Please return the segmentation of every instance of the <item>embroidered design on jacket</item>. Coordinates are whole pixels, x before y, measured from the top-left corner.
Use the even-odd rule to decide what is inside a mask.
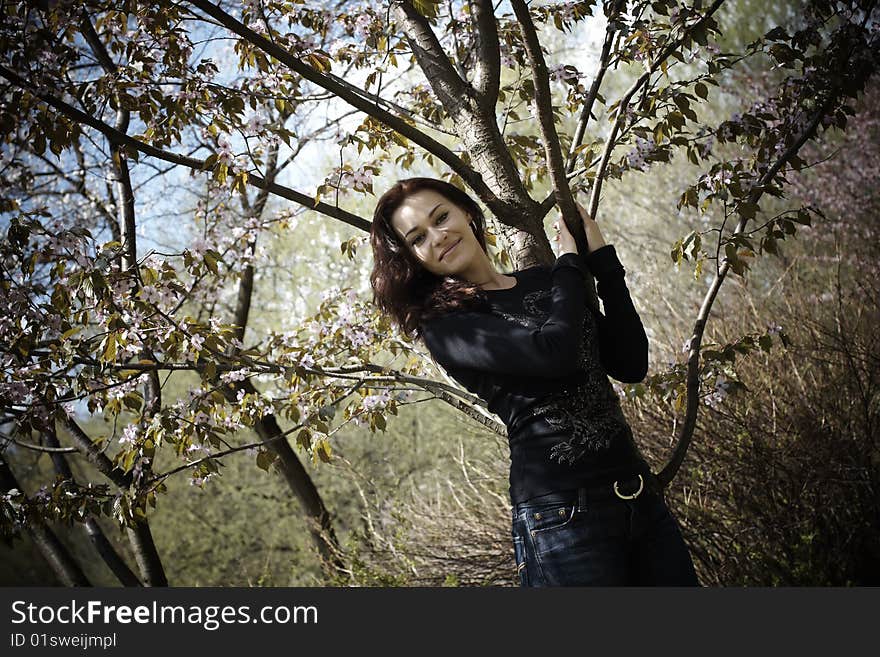
[[[545,299],[550,299],[552,293],[544,289],[525,294],[523,298],[523,304],[524,314],[515,314],[509,313],[497,308],[492,307],[494,313],[508,320],[530,329],[537,329],[545,322],[549,316],[549,308],[542,303]]]
[[[570,385],[546,396],[534,404],[531,410],[533,416],[539,415],[554,428],[571,436],[553,446],[550,457],[560,462],[572,464],[590,452],[601,451],[609,447],[613,438],[629,426],[621,410],[619,399],[607,377],[601,362],[596,321],[590,309],[585,309],[584,327],[577,357],[584,374],[583,379],[576,385]],[[526,314],[512,314],[496,308],[494,313],[528,328],[538,328],[548,319],[552,294],[548,289],[527,293],[523,298],[523,309]]]

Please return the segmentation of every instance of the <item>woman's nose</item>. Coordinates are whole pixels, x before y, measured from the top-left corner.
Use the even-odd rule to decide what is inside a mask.
[[[446,237],[446,233],[439,229],[435,228],[431,228],[428,233],[432,235],[431,239],[432,243],[436,246],[441,246],[445,241]]]

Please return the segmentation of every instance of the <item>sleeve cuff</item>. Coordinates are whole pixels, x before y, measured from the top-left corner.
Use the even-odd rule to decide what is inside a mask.
[[[577,253],[564,253],[558,257],[551,270],[554,272],[561,268],[569,267],[574,268],[583,274],[587,274],[583,263]]]
[[[625,270],[617,255],[613,245],[608,244],[603,246],[591,253],[586,255],[583,260],[590,271],[596,278],[604,278],[610,275],[617,274],[623,274]]]

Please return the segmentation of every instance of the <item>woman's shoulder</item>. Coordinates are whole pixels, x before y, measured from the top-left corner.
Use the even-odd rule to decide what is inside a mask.
[[[422,318],[418,327],[418,337],[427,343],[432,341],[455,336],[463,337],[468,336],[473,337],[475,332],[494,327],[493,322],[498,320],[498,309],[507,303],[494,297],[487,300],[484,306],[473,308],[457,308],[441,313],[428,315]]]
[[[441,313],[433,314],[423,317],[419,324],[420,330],[422,332],[435,330],[439,328],[445,328],[459,324],[465,324],[477,317],[484,316],[490,312],[490,308],[474,308],[464,309],[458,308]]]
[[[545,286],[552,277],[552,265],[538,264],[515,271],[510,274],[517,278],[518,286],[522,290],[537,285]]]

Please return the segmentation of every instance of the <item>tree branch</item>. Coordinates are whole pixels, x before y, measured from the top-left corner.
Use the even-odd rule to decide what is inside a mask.
[[[632,97],[650,78],[672,53],[679,48],[695,29],[699,27],[713,15],[725,0],[715,0],[701,18],[686,29],[678,39],[664,49],[652,63],[648,70],[635,81],[620,100],[617,109],[617,116],[607,140],[606,144],[593,185],[588,213],[594,220],[597,216],[600,192],[611,153],[616,145],[617,135],[627,116],[626,110]]]
[[[524,0],[511,0],[512,7],[523,32],[526,50],[533,73],[533,79],[535,91],[535,104],[540,124],[547,165],[553,184],[555,199],[559,206],[562,218],[576,242],[578,253],[585,255],[590,252],[582,220],[569,187],[558,135],[556,131],[551,94],[549,84],[549,77],[535,26]],[[585,284],[588,295],[588,303],[597,309],[599,305],[593,277],[587,272]]]
[[[249,318],[255,273],[255,268],[252,261],[248,261],[239,283],[235,310],[233,320],[235,327],[234,337],[242,342]],[[248,218],[257,218],[261,217],[268,199],[268,192],[265,188],[260,190],[253,206],[249,207],[246,195],[242,194],[242,203]],[[266,165],[266,180],[270,183],[274,181],[279,170],[277,166],[278,154],[278,144],[273,144],[269,150]],[[255,254],[256,237],[249,242],[248,247],[251,256]],[[287,117],[281,117],[282,121]]]
[[[120,144],[111,141],[110,152],[117,192],[117,202],[118,224],[121,228],[123,249],[123,270],[129,270],[137,264],[135,211],[134,197],[126,155]],[[101,66],[108,75],[117,75],[117,69],[91,23],[87,10],[82,8],[80,24],[81,32]],[[114,101],[117,105],[115,130],[123,134],[127,133],[130,120],[130,111],[125,108],[118,95],[114,93]]]
[[[555,198],[563,218],[576,241],[580,253],[587,254],[586,241],[583,226],[570,191],[565,174],[565,169],[558,137],[555,127],[551,93],[549,86],[549,76],[536,30],[527,6],[524,0],[511,0],[511,4],[524,36],[525,47],[533,74],[535,93],[535,104],[541,130],[546,160],[553,185]]]
[[[190,0],[190,3],[219,22],[229,30],[260,49],[300,75],[307,80],[331,92],[349,104],[384,124],[415,143],[445,163],[454,171],[479,195],[494,196],[485,185],[479,175],[450,150],[435,140],[363,97],[362,92],[333,76],[320,73],[291,53],[262,35],[249,28],[208,0]]]
[[[110,152],[117,189],[119,221],[123,238],[123,270],[131,270],[139,287],[140,276],[138,270],[135,201],[125,149],[122,143],[111,141]],[[134,517],[134,526],[128,528],[128,534],[145,583],[149,586],[167,586],[167,578],[146,517]],[[82,9],[81,14],[81,31],[107,74],[116,75],[118,71],[93,27],[87,9]],[[151,371],[144,385],[144,407],[140,422],[148,421],[160,411],[162,406],[161,385],[157,371]],[[127,134],[131,114],[124,107],[117,93],[113,95],[117,106],[116,133]],[[139,457],[144,475],[148,476],[151,469],[151,459],[142,455]],[[142,357],[152,359],[154,354],[146,347]]]
[[[474,187],[469,179],[463,177],[502,225],[502,234],[508,227],[527,233],[519,239],[528,255],[538,255],[540,260],[548,261],[552,254],[548,242],[546,246],[539,241],[534,219],[535,202],[527,194],[521,180],[515,163],[498,128],[494,103],[483,102],[474,89],[455,72],[426,18],[417,11],[409,0],[398,0],[395,5],[398,16],[416,59],[429,84],[451,119],[455,130],[470,158],[471,165],[480,173],[480,186]],[[483,20],[494,20],[494,15],[483,14]],[[511,235],[511,243],[518,241]]]
[[[66,586],[92,586],[81,567],[39,514],[30,514],[23,526],[25,530],[60,581]],[[4,493],[16,489],[24,493],[5,459],[4,455],[0,451],[0,488]]]
[[[64,426],[71,434],[72,439],[78,451],[108,479],[114,483],[118,488],[125,490],[131,485],[132,475],[119,470],[112,462],[72,418],[67,418],[64,422]]]
[[[104,533],[100,525],[94,517],[90,515],[85,519],[84,524],[87,534],[98,553],[123,586],[134,587],[140,587],[141,583],[116,550]],[[71,448],[60,448],[54,426],[43,434],[43,440],[49,445],[48,449],[53,449],[52,459],[57,473],[64,479],[75,482],[74,476],[65,456],[58,452],[69,450]]]
[[[205,161],[166,151],[140,141],[115,129],[107,124],[85,113],[62,100],[46,92],[37,90],[26,80],[3,65],[0,65],[0,75],[16,85],[32,94],[61,113],[78,122],[99,131],[109,140],[129,147],[150,156],[198,171],[205,171]],[[321,202],[315,204],[314,199],[310,196],[275,183],[270,183],[256,174],[249,174],[247,182],[251,185],[292,201],[369,233],[371,222],[337,207]]]
[[[475,96],[475,90],[455,70],[450,60],[429,24],[427,18],[420,13],[409,0],[394,0],[397,18],[403,26],[403,30],[420,67],[443,105],[454,119],[467,109],[469,100]]]
[[[687,367],[686,390],[687,394],[685,418],[680,429],[676,445],[669,460],[658,475],[661,485],[666,486],[674,477],[683,461],[694,432],[699,404],[700,376],[700,348],[702,339],[714,301],[730,268],[730,261],[725,258],[704,297],[688,344],[689,348]],[[767,187],[782,168],[814,133],[825,113],[835,99],[833,95],[821,105],[804,130],[759,180],[742,204],[756,204],[765,192]],[[734,235],[742,233],[749,220],[745,217],[741,217],[733,232]]]
[[[476,25],[475,32],[477,56],[474,69],[473,86],[484,111],[494,113],[498,97],[500,81],[500,53],[496,19],[494,15],[492,0],[474,0],[472,7],[474,21]]]
[[[21,441],[5,433],[0,432],[0,440],[8,442],[32,451],[54,454],[73,453],[78,453],[79,450],[75,447],[49,447]]]
[[[592,113],[592,108],[598,95],[603,78],[608,69],[611,49],[616,31],[615,22],[625,4],[625,0],[616,0],[608,17],[608,23],[606,29],[606,33],[600,57],[600,63],[599,68],[594,78],[582,111],[571,145],[566,166],[566,173],[571,175],[577,160],[576,149],[580,146]]]

